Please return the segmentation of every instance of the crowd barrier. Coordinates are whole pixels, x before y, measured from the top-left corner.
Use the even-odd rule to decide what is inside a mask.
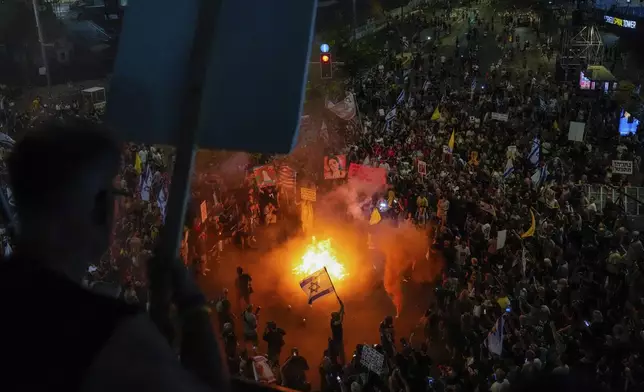
[[[596,203],[598,212],[602,211],[606,203],[609,198],[619,205],[623,205],[625,211],[628,216],[644,216],[644,187],[633,187],[615,188],[603,185],[595,184],[593,185],[586,185],[582,188],[589,199],[593,197]]]

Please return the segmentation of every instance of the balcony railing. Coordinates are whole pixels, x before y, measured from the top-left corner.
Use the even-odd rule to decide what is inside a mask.
[[[272,385],[262,384],[249,380],[238,378],[234,378],[231,380],[232,388],[232,392],[272,392],[276,391],[291,392],[296,392],[296,391],[276,385]]]

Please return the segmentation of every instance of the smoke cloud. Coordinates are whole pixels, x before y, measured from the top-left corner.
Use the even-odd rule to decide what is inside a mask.
[[[382,284],[396,308],[398,315],[403,309],[403,279],[410,278],[414,283],[431,282],[441,273],[442,261],[437,255],[427,260],[429,232],[409,226],[394,227],[390,221],[386,219],[374,226],[370,226],[363,207],[363,203],[370,202],[374,192],[383,190],[376,187],[352,183],[336,188],[332,192],[322,195],[318,194],[318,200],[315,204],[315,229],[309,233],[301,233],[271,251],[263,258],[262,263],[268,262],[273,266],[272,270],[279,271],[274,278],[261,280],[271,284],[265,289],[271,292],[274,297],[289,304],[303,295],[297,283],[302,278],[293,274],[293,268],[299,264],[303,255],[313,236],[318,240],[330,239],[338,261],[345,266],[347,275],[343,280],[333,282],[340,297],[356,300],[370,296],[378,286]],[[370,237],[374,250],[367,247]]]

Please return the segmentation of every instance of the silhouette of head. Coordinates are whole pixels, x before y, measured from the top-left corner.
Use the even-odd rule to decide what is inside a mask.
[[[20,228],[18,235],[19,252],[31,253],[42,262],[69,272],[70,267],[61,264],[89,264],[98,260],[108,246],[113,222],[114,196],[121,193],[112,186],[119,167],[121,151],[118,144],[105,129],[89,122],[79,121],[65,124],[54,122],[46,124],[39,129],[30,132],[17,142],[7,162]],[[71,269],[87,269],[87,265],[81,265]]]

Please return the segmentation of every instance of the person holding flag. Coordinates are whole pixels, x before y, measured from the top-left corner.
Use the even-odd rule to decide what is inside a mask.
[[[514,167],[513,162],[511,158],[508,158],[503,174],[503,178],[504,180],[508,178],[514,171]]]
[[[141,153],[140,155],[137,151],[135,154],[135,158],[134,169],[137,175],[141,175],[143,162],[142,164]]]
[[[532,147],[528,155],[528,159],[535,167],[539,164],[541,157],[541,143],[538,137],[534,137]]]
[[[536,222],[533,209],[530,210],[531,218],[531,224],[528,230],[522,234],[519,236],[523,239],[528,238],[534,236],[536,228]]]
[[[453,154],[455,142],[455,130],[453,130],[451,134],[450,138],[448,142],[448,150],[449,154]]]
[[[437,106],[434,111],[431,117],[432,122],[433,121],[437,121],[441,119],[441,114],[439,110],[438,106]]]
[[[339,359],[339,363],[343,365],[345,364],[344,344],[343,324],[345,312],[344,308],[344,304],[338,297],[338,301],[340,305],[340,310],[336,312],[331,313],[330,327],[331,331],[330,350],[330,357]]]
[[[503,348],[504,328],[504,315],[498,318],[494,326],[493,326],[486,339],[485,344],[490,353],[501,356]]]
[[[317,271],[308,276],[301,281],[300,282],[300,287],[308,297],[308,304],[311,305],[317,300],[333,293],[341,304],[341,302],[336,292],[332,281],[327,271],[326,266],[324,268]]]

